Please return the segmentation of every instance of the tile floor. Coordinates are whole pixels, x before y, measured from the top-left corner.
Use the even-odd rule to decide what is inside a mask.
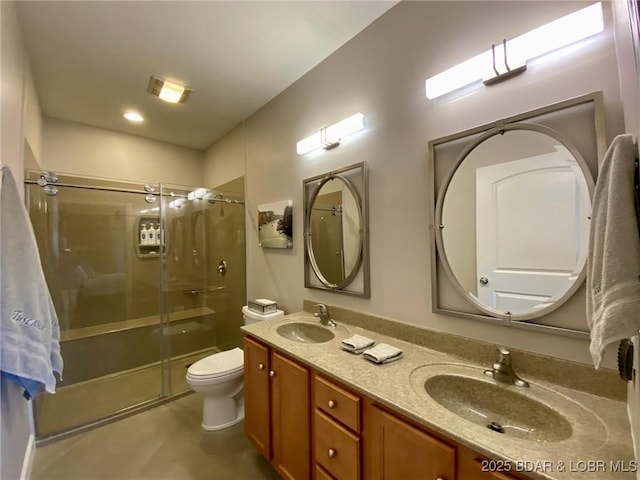
[[[43,394],[38,396],[37,403],[39,434],[43,436],[64,431],[76,426],[102,418],[126,408],[159,398],[162,388],[161,367],[158,362],[150,365],[108,375],[71,385],[58,387],[55,395]],[[192,354],[179,356],[172,359],[170,370],[172,390],[176,394],[191,390],[186,381],[185,374],[189,365],[219,350],[215,348],[198,351]]]
[[[244,434],[242,423],[230,428],[216,432],[205,432],[200,428],[202,399],[199,395],[191,394],[152,409],[81,434],[36,449],[31,480],[206,480],[274,480],[280,478],[264,458],[258,453]]]

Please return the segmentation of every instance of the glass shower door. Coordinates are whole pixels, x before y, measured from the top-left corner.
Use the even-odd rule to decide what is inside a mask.
[[[163,248],[161,262],[162,290],[161,294],[165,375],[165,389],[172,395],[190,390],[185,377],[188,367],[196,361],[214,353],[240,345],[241,309],[245,299],[244,212],[242,197],[206,189],[166,184],[161,184]]]
[[[28,208],[38,245],[42,265],[59,319],[61,331],[61,351],[65,362],[62,382],[58,382],[56,395],[39,394],[35,401],[36,435],[40,438],[79,427],[162,396],[160,357],[161,336],[159,306],[160,255],[152,249],[140,250],[139,225],[143,219],[159,219],[159,200],[156,195],[150,203],[142,186],[73,177],[61,177],[55,187],[57,194],[51,195],[34,182],[26,185]]]

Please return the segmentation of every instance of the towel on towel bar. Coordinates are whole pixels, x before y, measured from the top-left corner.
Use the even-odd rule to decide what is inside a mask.
[[[400,359],[402,356],[402,350],[392,346],[384,343],[381,343],[376,346],[370,349],[364,351],[363,357],[368,360],[378,364],[387,363]]]
[[[345,350],[355,354],[359,354],[374,344],[374,340],[367,337],[360,335],[356,334],[351,337],[341,341],[341,348]]]
[[[12,175],[8,167],[4,166],[1,171],[2,177],[0,197],[0,262],[2,274],[0,278],[0,374],[25,389],[24,396],[28,399],[33,397],[43,388],[50,393],[55,393],[56,379],[52,372],[62,375],[63,364],[59,343],[60,333],[57,317],[44,276],[34,235],[26,209],[21,200]]]
[[[640,236],[637,227],[634,205],[634,175],[636,150],[631,134],[616,136],[605,155],[594,192],[587,267],[586,296],[587,318],[591,332],[590,349],[595,367],[599,368],[605,347],[614,342],[637,335],[640,329]]]

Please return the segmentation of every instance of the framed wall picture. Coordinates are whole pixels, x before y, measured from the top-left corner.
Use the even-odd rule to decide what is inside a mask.
[[[263,248],[290,249],[293,247],[292,208],[292,200],[283,201],[260,205],[258,207],[258,227],[259,245]]]

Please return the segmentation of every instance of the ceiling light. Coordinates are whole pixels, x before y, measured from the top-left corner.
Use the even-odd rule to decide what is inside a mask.
[[[137,112],[133,111],[128,111],[123,114],[124,117],[128,120],[132,122],[139,123],[144,121],[144,117]]]
[[[523,69],[526,62],[533,59],[573,44],[603,31],[604,27],[602,7],[602,3],[597,3],[560,18],[511,40],[505,41],[502,49],[492,48],[426,80],[426,97],[432,99],[481,80],[488,84],[493,80],[508,78],[519,69]],[[508,64],[516,65],[516,69],[511,69]],[[509,59],[507,64],[507,50]]]
[[[336,147],[340,144],[341,139],[351,134],[364,129],[364,115],[361,113],[357,113],[349,117],[328,127],[323,127],[317,132],[312,135],[305,138],[297,143],[297,154],[302,155],[320,148],[329,149]]]
[[[178,83],[166,80],[156,76],[151,76],[147,88],[147,92],[154,95],[167,102],[172,103],[184,103],[188,96],[193,90],[185,86]]]

